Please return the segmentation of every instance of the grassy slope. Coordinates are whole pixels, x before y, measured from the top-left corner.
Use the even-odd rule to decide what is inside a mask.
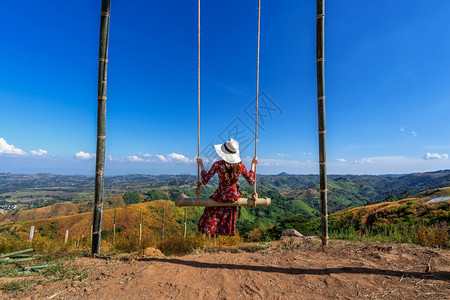
[[[61,203],[57,203],[50,206],[43,207],[39,208],[26,210],[15,212],[10,212],[0,216],[0,222],[16,222],[26,220],[30,220],[50,218],[60,216],[71,215],[79,213],[79,208],[82,203],[76,204],[69,202],[63,202]]]
[[[390,241],[415,243],[425,245],[442,246],[449,247],[449,242],[450,200],[437,203],[427,204],[426,202],[437,197],[450,196],[450,187],[425,191],[415,196],[396,201],[379,203],[340,211],[329,215],[329,234],[331,238],[362,240]],[[297,216],[281,219],[277,225],[266,232],[273,239],[278,239],[283,230],[293,228],[307,235],[320,235],[320,218],[309,220]]]
[[[164,206],[166,218],[165,226],[166,232],[181,232],[181,224],[183,210],[174,206],[173,202],[163,200],[129,205],[117,208],[116,229],[124,235],[128,235],[137,236],[141,209],[143,214],[143,235],[148,236],[153,235],[155,231],[159,231],[161,227],[161,218]],[[9,231],[22,238],[26,239],[28,235],[30,226],[35,226],[37,232],[42,235],[54,239],[63,239],[66,230],[69,230],[70,237],[75,237],[90,236],[92,221],[92,213],[88,212],[69,216],[65,216],[47,219],[23,221],[18,223],[3,223],[0,227],[9,227]],[[106,209],[103,211],[102,230],[107,236],[113,228],[114,209]]]
[[[68,202],[64,202],[58,203],[48,206],[32,209],[17,211],[9,212],[0,216],[0,223],[11,222],[17,222],[29,220],[36,220],[45,219],[63,216],[68,216],[91,211],[93,206],[92,202],[87,202],[76,203]],[[113,196],[105,199],[104,206],[107,209],[113,207],[118,207],[124,204],[122,196]]]
[[[415,224],[422,222],[429,225],[437,221],[450,221],[450,200],[438,203],[426,204],[427,201],[434,198],[444,196],[450,196],[450,187],[421,193],[414,197],[404,199],[392,202],[384,202],[351,209],[331,214],[330,221],[336,227],[349,226],[353,225],[356,229],[364,227],[367,228],[381,226],[385,224],[395,224],[403,222],[410,224]]]

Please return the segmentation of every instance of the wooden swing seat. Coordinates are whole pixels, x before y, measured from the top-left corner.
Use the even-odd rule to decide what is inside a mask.
[[[210,198],[180,198],[175,201],[175,205],[179,207],[192,206],[218,207],[239,207],[243,206],[256,207],[271,207],[271,198],[257,198],[256,203],[250,198],[240,198],[235,202],[227,202],[229,203],[218,202]]]

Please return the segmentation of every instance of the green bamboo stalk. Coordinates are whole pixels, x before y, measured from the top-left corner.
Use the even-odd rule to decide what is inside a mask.
[[[8,253],[0,254],[0,258],[16,256],[20,254],[29,253],[27,252],[31,252],[35,249],[31,248],[28,248],[30,249],[26,249],[13,252]]]
[[[96,163],[95,190],[92,242],[92,254],[99,254],[100,252],[102,215],[103,205],[104,174],[105,152],[106,112],[106,102],[108,47],[109,29],[110,17],[110,0],[102,0],[101,7],[100,37],[99,46],[98,79],[98,99],[97,122],[97,140]]]
[[[50,267],[58,265],[56,264],[44,264],[40,265],[28,266],[21,269],[17,269],[20,270],[24,271],[28,270],[32,270],[43,269]]]
[[[35,259],[35,257],[31,257],[27,258],[11,259],[4,259],[0,260],[0,263],[8,263],[6,264],[10,263],[25,262],[30,261]]]
[[[326,162],[326,147],[325,104],[325,89],[324,66],[324,36],[325,0],[316,0],[316,56],[317,78],[317,93],[318,115],[319,150],[320,180],[321,217],[322,246],[328,246],[328,221],[327,198],[327,185]]]

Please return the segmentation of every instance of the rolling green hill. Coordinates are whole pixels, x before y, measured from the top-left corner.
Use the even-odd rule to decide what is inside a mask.
[[[350,213],[352,208],[363,206],[368,207],[377,207],[376,203],[383,203],[381,207],[395,207],[395,205],[387,205],[383,202],[403,204],[416,203],[416,196],[411,199],[410,195],[418,194],[417,199],[429,197],[428,193],[439,193],[432,189],[441,188],[440,193],[445,193],[445,187],[450,186],[450,170],[434,172],[410,174],[406,175],[362,176],[347,175],[343,176],[332,175],[328,176],[328,202],[330,217],[330,231],[337,228],[346,229],[350,223],[354,231],[365,230],[377,230],[379,221],[385,218],[379,210],[375,215],[368,216],[369,223],[363,222]],[[30,175],[0,174],[0,206],[5,203],[22,205],[6,214],[0,216],[0,223],[43,219],[92,211],[93,176],[64,176],[45,174]],[[239,232],[244,235],[257,228],[263,232],[269,231],[273,228],[271,236],[275,237],[279,229],[288,226],[300,227],[307,232],[318,233],[318,221],[308,221],[319,216],[320,209],[318,188],[319,182],[318,175],[282,175],[258,176],[258,192],[260,196],[272,198],[272,208],[256,208],[248,207],[242,208],[241,217],[237,225]],[[175,200],[182,192],[191,197],[195,196],[195,177],[186,175],[175,176],[171,175],[152,176],[148,175],[109,176],[105,180],[106,187],[105,208],[124,206],[123,194],[140,193],[141,202],[152,202],[156,200]],[[405,214],[417,210],[416,206],[411,204],[392,212],[392,217],[397,213],[402,217],[396,221],[415,224],[425,216],[435,221],[428,212],[416,217],[409,215],[407,219]],[[201,214],[201,209],[189,208],[188,228],[196,230],[196,224]],[[66,202],[40,208],[33,203],[39,203],[41,196],[52,197],[56,200],[60,198]],[[202,187],[202,197],[208,197],[213,193],[217,184],[217,177],[206,186]],[[241,179],[240,185],[244,197],[249,197],[253,189]],[[332,213],[345,210],[345,217],[336,217]],[[391,224],[395,221],[390,216],[386,223]],[[79,200],[67,201],[71,196]],[[361,209],[354,209],[358,214],[362,214]],[[38,207],[30,209],[20,209],[28,207]],[[422,207],[435,207],[428,204]],[[350,220],[355,220],[353,224]]]
[[[450,170],[402,175],[363,176],[349,175],[328,175],[328,189],[329,211],[333,212],[347,208],[388,201],[395,201],[426,190],[450,186]],[[59,202],[74,202],[93,201],[94,176],[75,176],[46,174],[26,175],[3,173],[0,177],[0,208],[11,209],[15,204],[19,209],[36,208]],[[105,176],[105,197],[122,195],[127,192],[135,192],[147,194],[154,200],[158,198],[165,199],[173,199],[182,192],[188,195],[193,195],[197,177],[189,175],[125,175],[121,176]],[[319,209],[319,196],[318,192],[319,179],[318,175],[292,175],[283,174],[279,175],[258,175],[258,185],[259,189],[278,192],[286,199],[290,201],[300,201],[317,210]],[[202,188],[202,196],[210,196],[217,185],[217,178],[213,178],[208,186]],[[242,191],[250,191],[248,184],[242,178],[240,183]]]

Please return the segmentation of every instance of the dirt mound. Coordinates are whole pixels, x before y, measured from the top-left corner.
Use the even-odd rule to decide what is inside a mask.
[[[128,255],[114,256],[106,258],[80,258],[67,262],[67,267],[77,266],[90,269],[89,275],[81,281],[70,279],[56,281],[42,277],[40,282],[19,293],[10,293],[0,292],[0,298],[35,299],[223,299],[420,299],[449,299],[450,291],[450,255],[449,251],[411,245],[371,243],[355,243],[332,241],[331,246],[323,252],[317,244],[306,243],[296,244],[276,243],[266,249],[261,245],[257,245],[225,250],[214,253],[200,253],[177,257],[140,257]],[[11,278],[0,278],[0,285],[11,280]]]

